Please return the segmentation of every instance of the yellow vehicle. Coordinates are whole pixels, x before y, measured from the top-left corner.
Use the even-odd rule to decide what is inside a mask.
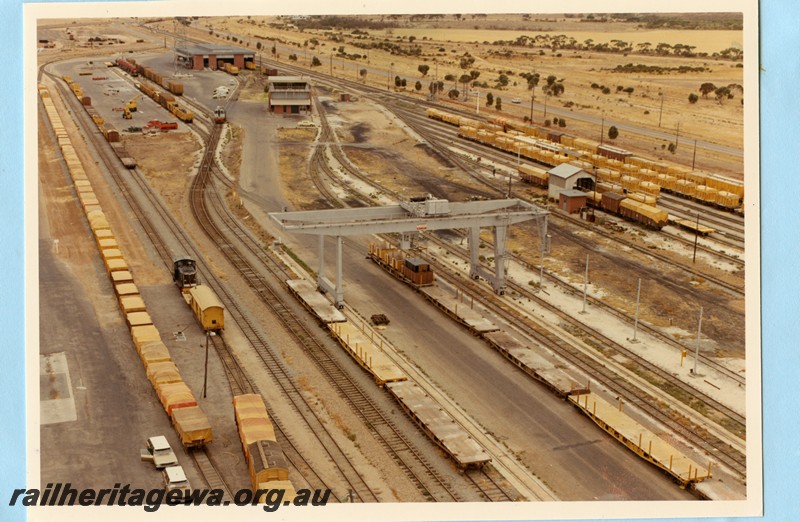
[[[138,110],[138,100],[139,96],[138,95],[128,101],[125,107],[126,111],[135,112]],[[130,119],[130,117],[125,117],[125,119]]]
[[[125,107],[122,115],[123,119],[129,120],[132,119],[132,115],[131,111],[132,110],[127,107]]]

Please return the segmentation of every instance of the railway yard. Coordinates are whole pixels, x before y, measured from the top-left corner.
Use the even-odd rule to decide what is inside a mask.
[[[287,504],[302,490],[330,490],[329,503],[502,502],[515,507],[533,501],[744,500],[748,494],[748,362],[758,355],[745,321],[745,252],[744,167],[740,135],[723,133],[716,143],[696,119],[698,170],[683,141],[679,155],[662,155],[650,141],[672,140],[671,132],[628,119],[625,142],[604,143],[586,121],[555,130],[543,124],[547,101],[476,113],[474,100],[391,86],[387,80],[411,66],[394,55],[379,79],[380,51],[371,51],[369,66],[339,57],[310,68],[293,42],[310,34],[334,46],[330,30],[302,34],[272,21],[268,41],[243,26],[266,27],[255,16],[252,24],[227,24],[220,19],[40,21],[37,37],[51,45],[40,50],[37,100],[40,300],[41,482],[100,488],[122,482],[145,488],[164,488],[162,474],[138,456],[149,437],[166,436],[192,488],[220,488],[229,503],[238,490],[282,490]],[[231,36],[252,58],[192,70],[177,60],[172,47],[230,45]],[[299,114],[277,114],[265,89],[288,78],[309,85],[310,106]],[[565,193],[584,203],[568,214],[566,201],[547,197],[561,164],[585,174]],[[488,52],[476,61],[485,78],[494,62]],[[718,58],[723,77],[744,74]],[[107,46],[82,44],[97,34]],[[550,115],[565,114],[551,100]],[[480,228],[468,219],[495,223]]]

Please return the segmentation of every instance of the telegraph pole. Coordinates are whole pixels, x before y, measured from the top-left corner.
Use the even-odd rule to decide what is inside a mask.
[[[583,304],[583,308],[581,312],[583,314],[587,313],[586,312],[587,293],[588,287],[588,270],[589,260],[589,256],[587,253],[586,260],[585,277],[584,281]]]
[[[638,279],[637,296],[635,312],[635,318],[633,339],[630,341],[634,343],[640,342],[637,339],[637,334],[639,318],[640,290],[641,292],[641,278]]]
[[[699,352],[700,341],[701,335],[701,329],[703,313],[703,308],[701,305],[700,309],[698,325],[698,330],[696,343],[695,356],[694,367],[691,375],[697,376],[697,367]]]

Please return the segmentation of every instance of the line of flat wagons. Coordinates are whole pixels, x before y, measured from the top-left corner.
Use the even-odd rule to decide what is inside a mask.
[[[90,183],[46,87],[39,85],[39,93],[59,145],[82,207],[117,297],[120,310],[128,325],[133,342],[145,370],[146,375],[183,445],[188,448],[200,448],[213,441],[213,433],[209,420],[181,375],[149,313],[113,232]],[[295,490],[288,478],[288,469],[263,401],[257,394],[233,397],[234,417],[247,461],[253,490],[284,490],[283,501],[291,501],[295,496]],[[211,289],[198,283],[196,263],[192,258],[178,256],[173,264],[173,277],[203,330],[219,333],[224,329],[224,307]]]
[[[401,407],[432,441],[438,445],[455,463],[461,469],[481,468],[491,460],[491,456],[446,412],[442,410],[438,403],[416,384],[410,381],[406,373],[387,357],[380,340],[376,340],[365,328],[349,321],[328,302],[321,306],[315,303],[318,293],[311,284],[303,280],[289,280],[286,287],[298,300],[326,326],[331,334],[356,362],[374,378],[377,385],[386,389]]]
[[[39,90],[45,109],[55,133],[78,197],[117,297],[120,310],[126,321],[134,344],[144,367],[147,377],[185,447],[200,447],[212,441],[213,435],[208,419],[182,378],[149,314],[106,216],[87,177],[82,164],[78,158],[46,87],[40,85]]]
[[[606,401],[590,389],[589,384],[579,384],[555,364],[539,353],[544,347],[534,346],[497,326],[484,327],[478,332],[456,314],[448,313],[528,375],[545,386],[559,397],[566,400],[590,418],[599,426],[640,457],[659,467],[683,487],[711,477],[711,464],[704,468],[623,412],[613,406],[609,408]],[[408,267],[405,263],[405,259],[415,259],[414,267],[424,261],[416,257],[408,257],[396,248],[383,248],[370,244],[368,257],[392,275],[424,294],[431,302],[436,299],[435,294],[427,290],[430,285],[427,276],[424,282],[408,277]],[[387,387],[400,385],[406,383],[388,383]],[[433,278],[434,272],[430,267],[426,271]],[[449,309],[440,305],[439,309]]]
[[[742,183],[710,173],[695,171],[683,166],[641,157],[623,149],[591,140],[577,137],[550,128],[527,124],[509,118],[495,117],[485,121],[464,117],[430,107],[425,114],[429,117],[459,127],[459,135],[464,138],[503,150],[551,167],[564,163],[576,164],[590,172],[595,171],[599,180],[623,185],[628,192],[639,192],[657,196],[661,190],[723,209],[734,211],[741,209],[744,197],[744,187]],[[538,176],[537,184],[546,183],[548,179]]]

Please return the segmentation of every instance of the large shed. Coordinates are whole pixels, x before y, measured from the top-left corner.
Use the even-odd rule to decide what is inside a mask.
[[[187,68],[195,70],[203,70],[205,67],[213,70],[224,67],[224,63],[230,63],[240,69],[245,69],[245,62],[253,62],[255,55],[254,51],[238,47],[222,45],[202,44],[192,44],[188,45],[178,46],[175,49],[179,61],[183,62]]]
[[[560,193],[565,190],[580,189],[594,190],[595,181],[593,176],[580,167],[566,163],[562,163],[548,171],[549,178],[548,183],[548,198],[558,201]]]

